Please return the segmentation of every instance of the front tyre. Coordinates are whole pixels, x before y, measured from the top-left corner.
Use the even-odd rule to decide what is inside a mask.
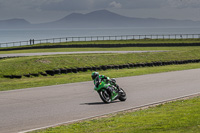
[[[121,88],[119,90],[119,95],[120,95],[118,99],[121,101],[126,101],[127,98],[126,95],[125,91]]]
[[[104,90],[99,92],[100,97],[104,103],[110,103],[111,101],[111,96],[107,90]]]

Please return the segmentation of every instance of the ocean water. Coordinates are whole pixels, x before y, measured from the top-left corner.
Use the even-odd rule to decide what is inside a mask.
[[[16,29],[12,30],[0,29],[0,43],[14,42],[23,41],[27,41],[31,39],[39,40],[42,39],[58,38],[65,37],[80,37],[99,36],[109,36],[128,35],[151,35],[180,34],[200,34],[200,27],[186,28],[185,27],[181,28],[147,28],[140,27],[136,28],[107,28],[87,29],[83,29],[85,28],[79,29]]]

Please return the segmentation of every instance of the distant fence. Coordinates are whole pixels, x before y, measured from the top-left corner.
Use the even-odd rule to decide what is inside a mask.
[[[86,41],[94,41],[111,40],[126,40],[139,39],[137,40],[144,39],[198,39],[200,38],[200,34],[166,34],[164,35],[130,35],[106,36],[96,36],[78,37],[65,37],[57,38],[43,39],[37,40],[31,39],[27,41],[10,42],[4,43],[0,43],[0,47],[10,47],[19,46],[30,45],[46,43],[56,43],[69,42]]]

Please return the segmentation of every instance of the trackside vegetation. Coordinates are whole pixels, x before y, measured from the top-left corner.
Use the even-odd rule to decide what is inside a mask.
[[[190,99],[177,101],[164,104],[161,104],[157,106],[142,110],[131,112],[133,111],[127,112],[120,112],[122,113],[108,115],[106,118],[100,118],[74,123],[75,124],[64,125],[52,128],[49,128],[45,130],[31,132],[34,133],[56,133],[60,132],[65,133],[103,133],[156,133],[196,133],[200,132],[200,97]]]
[[[17,89],[29,88],[36,87],[53,85],[64,84],[70,83],[87,81],[91,81],[91,71],[87,71],[89,72],[74,73],[57,75],[53,76],[48,76],[44,77],[42,76],[29,78],[15,79],[0,78],[0,91],[14,90]],[[122,77],[133,76],[148,74],[158,73],[165,72],[176,71],[183,70],[200,68],[200,63],[191,63],[193,64],[175,65],[166,66],[154,67],[134,68],[130,69],[108,70],[104,71],[100,71],[99,70],[100,74],[106,75],[112,78]]]
[[[166,52],[144,53],[114,54],[87,54],[65,55],[52,55],[44,56],[22,57],[0,59],[0,91],[3,91],[19,89],[36,87],[53,85],[70,83],[87,81],[91,81],[91,71],[75,73],[71,73],[52,76],[41,76],[35,77],[33,76],[29,78],[24,77],[20,79],[14,79],[4,78],[3,75],[19,75],[23,74],[44,72],[46,70],[65,68],[88,67],[106,65],[117,65],[133,63],[144,63],[160,61],[167,61],[200,59],[200,46],[162,47],[143,47],[97,48],[52,48],[44,49],[46,48],[35,49],[34,47],[42,46],[73,45],[103,44],[146,44],[185,43],[200,43],[200,39],[142,39],[140,40],[101,41],[79,42],[51,43],[47,44],[39,44],[28,46],[20,46],[23,47],[29,47],[34,49],[15,50],[9,50],[9,48],[0,48],[0,54],[17,53],[53,52],[89,51],[134,51],[141,50],[139,51],[158,50],[166,50]],[[32,133],[59,133],[57,132],[66,133],[91,133],[95,132],[108,133],[152,133],[177,133],[200,132],[200,97],[190,99],[177,101],[159,105],[155,107],[151,107],[143,110],[122,112],[115,114],[110,114],[105,117],[82,121],[71,124],[54,127],[39,131],[35,131]],[[145,67],[137,68],[100,71],[100,74],[106,75],[112,78],[132,76],[165,72],[193,69],[200,69],[200,63],[191,63],[189,64],[174,65],[154,67]]]
[[[195,47],[193,48],[189,47],[184,50],[176,50],[165,52],[157,52],[139,53],[117,54],[93,54],[61,55],[37,56],[26,57],[12,58],[0,59],[0,76],[2,79],[3,75],[22,75],[30,73],[36,73],[45,72],[46,70],[50,70],[64,68],[68,68],[89,67],[95,66],[110,65],[119,65],[137,63],[146,63],[160,61],[169,61],[197,59],[200,59],[200,47]]]
[[[89,66],[112,65],[116,65],[132,63],[143,63],[157,61],[185,60],[196,59],[200,59],[200,46],[189,46],[187,47],[147,47],[111,48],[83,48],[45,49],[40,49],[39,53],[40,52],[49,52],[48,50],[55,52],[66,51],[103,51],[108,50],[127,51],[133,50],[135,51],[140,50],[138,51],[146,50],[144,51],[153,50],[166,50],[167,52],[150,53],[118,54],[89,54],[67,55],[56,55],[42,56],[24,57],[10,58],[0,59],[0,91],[4,91],[9,90],[26,88],[44,86],[61,84],[86,81],[92,80],[90,78],[91,71],[85,72],[84,73],[80,72],[76,74],[72,73],[64,74],[53,76],[44,76],[35,77],[33,76],[30,78],[23,77],[22,79],[12,79],[4,78],[3,75],[9,75],[34,73],[43,72],[46,70],[58,69],[63,68],[86,67]],[[131,69],[100,71],[106,75],[110,75],[110,77],[119,77],[139,75],[146,74],[172,71],[190,69],[200,68],[200,63],[195,64],[179,65],[174,65],[158,67],[135,68]],[[12,51],[6,51],[11,53],[18,52],[27,53],[29,52],[34,52],[30,50],[16,50]],[[1,50],[0,55],[2,51]]]
[[[95,43],[97,45],[103,45],[105,46],[107,44],[113,46],[114,48],[116,44],[126,44],[124,45],[131,44],[147,44],[147,45],[143,45],[148,47],[148,44],[150,45],[153,44],[163,44],[164,47],[164,44],[180,44],[181,47],[181,44],[188,44],[189,47],[189,44],[198,44],[199,47],[200,39],[200,38],[190,39],[192,38],[184,39],[150,39],[148,38],[144,39],[139,39],[121,40],[103,40],[85,41],[78,41],[70,42],[52,43],[43,43],[31,45],[22,46],[8,47],[4,47],[0,48],[0,51],[7,49],[7,50],[15,48],[33,48],[33,49],[37,47],[38,48],[47,47],[45,48],[51,47],[56,48],[58,46],[62,47],[66,46],[66,47],[70,45],[75,47],[79,45],[83,46],[91,45],[95,47]],[[119,46],[122,47],[123,47],[123,45]],[[139,46],[141,45],[137,45]]]

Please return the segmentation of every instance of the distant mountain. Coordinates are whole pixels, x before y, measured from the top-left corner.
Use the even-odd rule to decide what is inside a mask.
[[[197,21],[197,22],[189,20],[181,20],[165,19],[145,18],[135,18],[123,16],[106,10],[100,10],[85,14],[76,13],[73,13],[59,20],[53,22],[42,24],[45,27],[52,26],[57,27],[76,28],[83,28],[83,27],[87,28],[91,28],[110,27],[182,27],[184,26],[185,27],[200,26],[200,22]]]
[[[189,27],[200,26],[200,21],[182,20],[166,19],[146,18],[136,18],[123,16],[109,11],[107,10],[99,10],[97,11],[92,12],[85,14],[77,13],[73,13],[59,20],[51,22],[38,24],[31,24],[25,20],[23,19],[16,19],[0,21],[0,28],[5,27],[21,27],[28,28],[26,27],[33,28],[96,28],[117,27]]]
[[[59,20],[50,23],[46,23],[42,25],[52,25],[60,27],[68,27],[79,28],[88,27],[92,28],[99,27],[114,27],[118,26],[123,27],[123,24],[128,20],[129,22],[129,18],[127,17],[121,16],[117,14],[110,12],[106,10],[98,10],[100,11],[95,11],[87,14],[73,13]]]
[[[0,20],[0,29],[5,29],[20,28],[26,28],[31,27],[31,23],[27,21],[24,19],[10,19],[6,20]]]

